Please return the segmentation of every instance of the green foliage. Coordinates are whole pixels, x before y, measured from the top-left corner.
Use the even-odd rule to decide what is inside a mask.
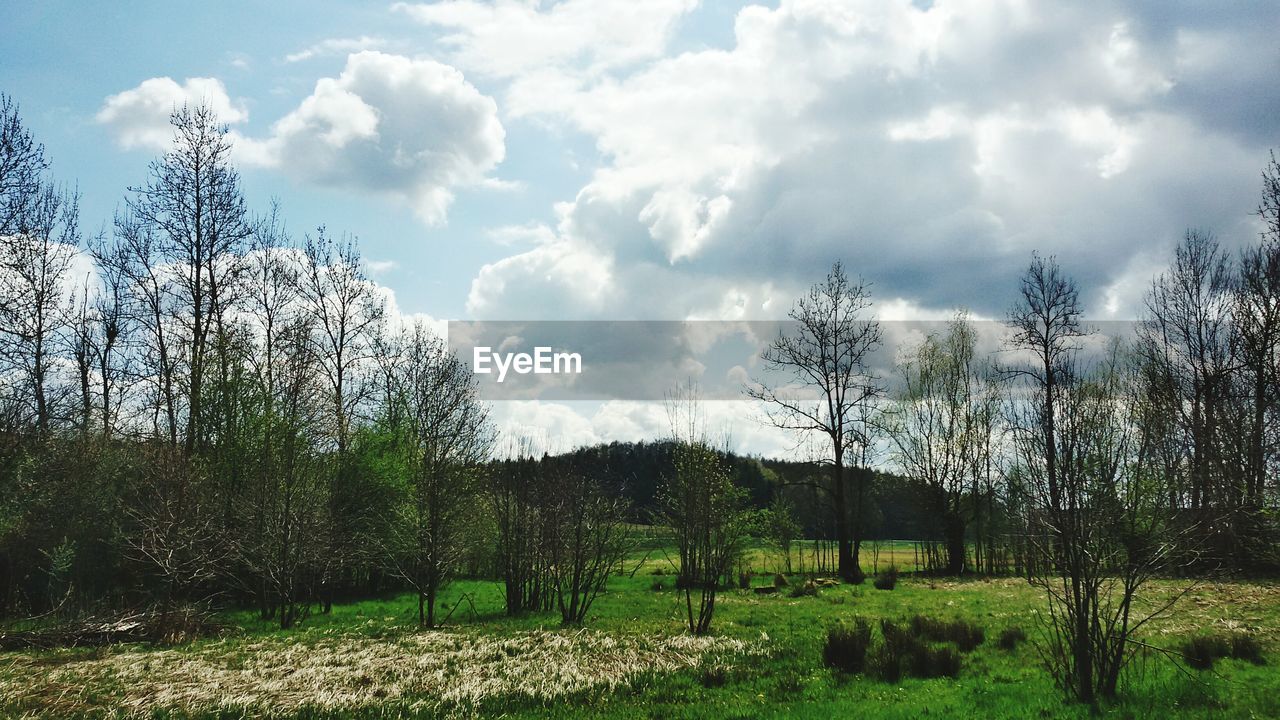
[[[1003,629],[997,639],[997,645],[1001,650],[1012,651],[1021,643],[1027,639],[1025,632],[1022,628],[1016,626]]]
[[[893,590],[896,586],[898,578],[898,569],[896,565],[891,565],[876,577],[873,584],[875,588],[881,590]]]
[[[1220,633],[1196,635],[1186,640],[1181,647],[1182,657],[1190,667],[1200,670],[1211,670],[1217,659],[1228,658],[1240,660],[1257,665],[1265,664],[1261,644],[1256,637],[1247,633],[1238,632],[1229,634]]]
[[[823,648],[823,662],[826,666],[845,673],[860,673],[865,669],[867,652],[871,644],[871,624],[861,617],[854,617],[852,626],[841,624],[828,628],[825,644]]]

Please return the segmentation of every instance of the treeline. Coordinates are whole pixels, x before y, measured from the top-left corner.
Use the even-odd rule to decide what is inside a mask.
[[[138,176],[108,228],[87,236],[80,226],[77,194],[54,182],[43,149],[22,125],[16,104],[4,97],[0,109],[0,617],[205,600],[251,604],[286,627],[344,597],[408,588],[418,592],[422,624],[437,623],[439,590],[459,572],[502,578],[511,612],[558,609],[566,622],[579,622],[634,534],[620,530],[628,523],[655,523],[680,550],[678,581],[703,599],[688,602],[691,632],[709,628],[715,586],[728,578],[747,534],[787,547],[801,538],[831,541],[829,569],[856,583],[863,540],[895,537],[928,540],[928,566],[940,572],[1068,573],[1266,571],[1277,567],[1277,467],[1280,463],[1280,167],[1273,158],[1263,173],[1262,240],[1236,254],[1204,233],[1188,232],[1170,268],[1154,280],[1134,336],[1105,341],[1084,323],[1077,289],[1055,260],[1036,257],[1021,281],[996,354],[979,355],[978,329],[966,314],[903,353],[892,384],[867,364],[882,340],[867,287],[837,266],[792,308],[799,334],[776,339],[762,359],[817,395],[813,405],[759,382],[748,389],[776,426],[826,444],[813,465],[735,457],[708,443],[700,426],[672,427],[673,442],[587,447],[559,457],[493,462],[495,435],[470,373],[426,327],[395,318],[368,277],[354,241],[319,230],[294,238],[272,204],[256,215],[242,193],[226,130],[204,106],[173,113],[174,145]],[[682,401],[696,417],[696,392]],[[1085,556],[1104,565],[1079,570]]]
[[[43,148],[22,125],[17,105],[5,96],[0,105],[0,536],[0,617],[206,600],[252,603],[285,626],[345,595],[411,586],[421,592],[427,622],[440,586],[467,560],[468,535],[484,529],[471,517],[493,434],[469,372],[426,327],[390,316],[351,239],[320,231],[292,238],[274,206],[255,215],[242,193],[227,132],[207,107],[183,108],[172,114],[174,144],[129,188],[109,228],[87,237],[78,223],[78,196],[53,182]]]

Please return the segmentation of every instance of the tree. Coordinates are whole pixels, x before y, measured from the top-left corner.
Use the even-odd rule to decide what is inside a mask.
[[[316,322],[315,343],[320,372],[325,381],[331,412],[327,436],[337,450],[330,488],[330,525],[333,531],[329,553],[332,563],[341,569],[362,552],[346,541],[357,537],[354,527],[362,500],[356,492],[361,487],[352,476],[349,443],[353,418],[359,405],[367,396],[368,385],[363,382],[361,371],[369,362],[384,311],[381,299],[365,275],[356,242],[350,237],[336,243],[321,226],[314,237],[307,236],[303,250],[303,266],[298,278],[299,293],[306,311]],[[326,613],[331,601],[334,579],[326,572]]]
[[[881,342],[881,329],[877,321],[864,317],[871,306],[868,286],[861,281],[850,281],[840,263],[834,264],[825,281],[815,285],[795,305],[788,315],[797,325],[794,335],[780,334],[761,355],[768,369],[787,373],[789,381],[817,394],[816,402],[786,386],[761,382],[746,389],[749,396],[764,403],[770,421],[778,428],[823,436],[829,447],[830,485],[824,489],[831,497],[838,547],[838,572],[846,581],[859,582],[864,578],[858,560],[862,536],[862,503],[866,490],[859,481],[851,499],[845,469],[849,454],[870,447],[870,410],[882,390],[867,366],[868,357]]]
[[[407,502],[402,511],[403,520],[394,559],[398,573],[418,594],[419,624],[429,628],[436,625],[436,600],[441,589],[450,581],[463,553],[468,519],[473,515],[479,467],[488,454],[491,440],[487,408],[479,401],[477,385],[468,368],[419,322],[404,340],[405,354],[400,389],[407,408],[406,420],[411,444]]]
[[[528,443],[522,442],[516,450],[516,456],[493,464],[486,475],[485,494],[495,521],[498,570],[503,582],[506,611],[508,615],[518,615],[526,612],[551,609],[556,602],[552,572],[553,555],[552,547],[557,535],[552,493],[547,486],[550,473],[546,473],[530,452]]]
[[[746,492],[735,485],[723,459],[708,441],[700,411],[700,401],[695,387],[691,385],[670,394],[668,401],[668,413],[675,442],[673,471],[666,480],[661,496],[658,523],[670,530],[677,553],[677,587],[682,591],[689,631],[695,635],[703,635],[710,631],[718,587],[740,556],[752,526]]]
[[[802,529],[796,519],[794,506],[780,490],[763,515],[762,523],[767,539],[783,555],[783,564],[782,571],[788,574],[793,573],[792,556],[792,546],[801,536]]]
[[[40,436],[48,436],[63,394],[54,379],[60,347],[64,346],[72,315],[67,290],[68,274],[80,240],[78,225],[78,196],[62,192],[43,182],[36,188],[34,197],[25,197],[10,222],[13,232],[0,248],[0,361],[21,378],[17,396],[28,420]]]
[[[926,513],[941,522],[946,551],[946,573],[959,575],[967,565],[966,532],[968,517],[977,505],[980,494],[978,485],[986,468],[984,461],[990,445],[993,388],[982,381],[975,360],[976,334],[965,313],[957,314],[945,335],[930,334],[901,367],[903,384],[896,407],[888,414],[889,435],[896,460],[908,476],[925,485],[932,503]]]
[[[1172,600],[1141,616],[1134,602],[1148,580],[1168,566],[1177,536],[1171,535],[1171,516],[1161,512],[1167,488],[1158,472],[1152,472],[1151,447],[1137,420],[1144,399],[1135,362],[1119,340],[1113,340],[1104,358],[1091,369],[1081,370],[1080,342],[1086,335],[1080,324],[1077,289],[1056,263],[1035,258],[1023,280],[1023,300],[1011,313],[1010,349],[1024,352],[1023,363],[1007,372],[1026,381],[1026,393],[1015,393],[1011,421],[1019,474],[1027,485],[1031,541],[1038,558],[1031,581],[1046,592],[1048,645],[1043,650],[1048,668],[1068,696],[1090,705],[1116,694],[1122,672],[1138,646],[1133,635],[1146,623],[1172,606]]]
[[[631,546],[625,523],[626,505],[617,489],[610,489],[604,479],[590,474],[570,460],[543,469],[550,474],[548,511],[554,522],[550,568],[557,604],[564,625],[582,625],[594,600],[604,589],[610,573],[625,557]]]
[[[1235,513],[1243,499],[1240,467],[1234,463],[1235,451],[1229,447],[1240,439],[1235,393],[1239,379],[1235,371],[1239,344],[1233,312],[1237,307],[1235,274],[1230,257],[1208,233],[1189,231],[1176,249],[1173,266],[1154,281],[1146,299],[1147,317],[1139,325],[1140,351],[1145,355],[1151,378],[1163,387],[1152,392],[1170,394],[1169,409],[1175,413],[1177,434],[1173,439],[1181,457],[1169,466],[1178,481],[1171,484],[1170,504],[1187,509],[1188,520],[1210,534],[1202,539],[1216,547],[1214,561],[1227,562],[1239,551]]]
[[[158,259],[138,257],[145,295],[152,295],[153,311],[161,311],[165,299],[172,300],[172,318],[181,332],[179,341],[185,366],[182,389],[187,408],[183,446],[188,455],[210,443],[203,404],[209,375],[230,359],[216,356],[217,347],[225,342],[226,315],[235,303],[243,247],[251,231],[236,169],[231,164],[231,145],[227,128],[219,123],[211,106],[202,104],[192,108],[185,105],[171,114],[174,137],[172,149],[151,165],[147,184],[130,189],[123,229],[135,252],[157,253]],[[165,394],[174,394],[173,387],[165,387]],[[156,321],[156,333],[165,320]],[[176,349],[170,341],[165,350]],[[143,228],[130,227],[139,222]]]
[[[10,236],[18,232],[17,226],[20,218],[27,210],[29,204],[37,199],[44,181],[44,174],[49,166],[44,154],[44,146],[36,142],[22,122],[18,104],[8,95],[0,93],[0,237]]]

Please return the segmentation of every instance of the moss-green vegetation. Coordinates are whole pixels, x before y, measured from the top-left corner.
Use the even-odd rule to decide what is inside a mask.
[[[457,581],[443,595],[444,614],[453,613],[443,632],[417,631],[415,602],[409,594],[334,606],[330,615],[314,615],[287,632],[247,611],[226,613],[232,633],[168,649],[143,646],[0,653],[0,716],[378,718],[450,716],[664,718],[744,718],[1089,717],[1086,707],[1064,703],[1038,658],[1040,594],[1020,579],[934,580],[903,574],[891,593],[865,585],[818,586],[817,595],[792,598],[787,592],[755,593],[754,586],[774,586],[772,558],[755,554],[753,589],[726,589],[718,599],[711,639],[686,638],[679,592],[654,589],[656,580],[673,580],[661,557],[635,558],[594,605],[584,629],[560,629],[556,613],[506,618],[500,584],[487,581]],[[1154,649],[1138,659],[1119,702],[1102,707],[1108,718],[1280,717],[1280,585],[1255,582],[1201,583],[1143,636],[1151,645],[1179,653],[1196,637],[1228,638],[1253,637],[1260,645],[1260,657],[1215,652],[1212,670],[1180,670]],[[899,681],[887,682],[870,671],[884,621],[929,641],[934,648],[959,647],[959,676],[920,679],[907,663]],[[853,627],[859,617],[872,629],[867,673],[829,668],[823,658],[831,627]],[[1144,607],[1187,587],[1185,581],[1154,581]],[[972,643],[973,628],[982,628],[986,641]],[[1005,642],[1022,630],[1027,640]],[[804,585],[804,579],[792,575],[790,586]]]

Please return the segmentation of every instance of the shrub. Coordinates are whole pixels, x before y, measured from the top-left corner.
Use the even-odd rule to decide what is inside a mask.
[[[910,674],[919,678],[958,677],[961,663],[960,654],[953,648],[948,646],[936,647],[920,646],[909,656]]]
[[[779,573],[775,575],[773,581],[774,587],[778,588],[787,587],[789,583],[788,582],[786,577],[783,574]]]
[[[998,647],[1003,650],[1008,651],[1014,650],[1018,644],[1026,640],[1026,633],[1019,627],[1010,627],[1001,631],[997,641]]]
[[[901,649],[888,643],[881,643],[876,649],[872,655],[869,665],[870,674],[883,681],[891,683],[897,683],[901,680],[903,675],[904,655]]]
[[[853,625],[849,626],[841,624],[829,628],[823,651],[823,661],[826,666],[847,673],[859,673],[865,669],[867,652],[871,644],[871,628],[868,622],[861,618],[854,618]]]
[[[807,580],[803,583],[792,587],[788,595],[793,598],[808,596],[816,597],[818,594],[817,584],[812,580]]]
[[[1220,658],[1229,658],[1247,661],[1257,665],[1265,664],[1260,643],[1253,635],[1246,633],[1235,633],[1229,636],[1220,634],[1195,636],[1186,641],[1182,648],[1182,655],[1189,666],[1201,670],[1211,669],[1215,661]]]
[[[650,574],[652,575],[659,576],[666,575],[666,569],[662,565],[651,570]]]
[[[1265,665],[1261,644],[1255,636],[1245,633],[1237,633],[1232,636],[1231,643],[1231,658],[1247,661],[1255,665]]]
[[[1231,646],[1229,641],[1220,635],[1200,635],[1191,638],[1185,642],[1182,651],[1183,656],[1188,665],[1195,669],[1204,670],[1211,669],[1216,659],[1229,656],[1231,652]]]
[[[918,639],[905,627],[889,620],[882,620],[880,625],[883,641],[874,654],[871,666],[872,674],[882,680],[892,683],[899,682],[906,671],[914,665],[912,658],[926,649]]]
[[[896,587],[896,583],[898,578],[898,568],[891,564],[885,571],[877,576],[873,584],[876,589],[883,590],[892,590]]]
[[[655,580],[651,585],[651,590],[656,592],[660,592],[665,590],[665,584],[660,580]]]
[[[912,632],[918,636],[936,642],[950,642],[956,644],[961,652],[970,652],[983,642],[985,638],[984,629],[978,625],[961,620],[947,621],[917,615],[911,619]]]

